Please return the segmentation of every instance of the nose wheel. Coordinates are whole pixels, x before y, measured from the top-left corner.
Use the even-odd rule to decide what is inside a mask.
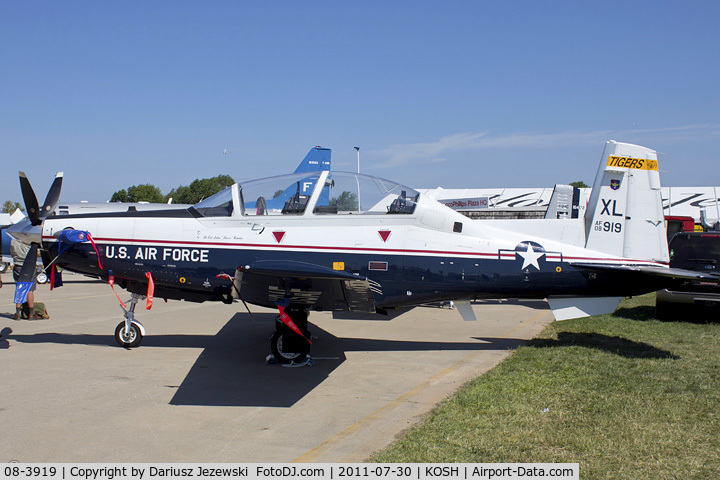
[[[121,347],[128,348],[132,348],[136,347],[141,343],[143,336],[141,329],[136,322],[131,323],[130,327],[126,332],[126,322],[122,321],[117,326],[115,330],[115,340]]]
[[[119,346],[127,349],[136,347],[140,344],[145,333],[144,327],[134,317],[134,311],[140,296],[137,294],[133,293],[127,309],[123,307],[125,320],[119,323],[115,330],[115,339]]]

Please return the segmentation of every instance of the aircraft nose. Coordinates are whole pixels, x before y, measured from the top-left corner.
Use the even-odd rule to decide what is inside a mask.
[[[30,221],[26,219],[15,224],[7,228],[6,231],[10,236],[23,243],[30,245],[33,243],[42,244],[42,224],[38,225],[32,225]]]

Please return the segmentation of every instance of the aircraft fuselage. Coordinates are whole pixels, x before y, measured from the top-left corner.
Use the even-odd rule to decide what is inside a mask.
[[[568,260],[619,261],[602,254],[565,244],[508,233],[502,238],[491,235],[473,235],[483,225],[448,210],[452,221],[431,215],[432,209],[419,208],[414,215],[332,216],[328,215],[211,219],[193,216],[192,211],[157,212],[51,217],[45,221],[43,236],[44,248],[54,254],[58,251],[55,233],[69,227],[93,232],[103,267],[100,271],[94,249],[88,244],[76,245],[65,252],[57,262],[58,266],[88,275],[106,278],[112,273],[117,284],[135,293],[145,293],[147,271],[153,275],[156,297],[192,301],[221,300],[231,294],[231,282],[216,278],[221,272],[233,276],[236,269],[262,261],[289,261],[322,266],[369,279],[379,286],[373,292],[376,308],[399,307],[453,299],[509,298],[542,298],[552,295],[624,295],[652,291],[652,283],[628,285],[622,272],[594,272],[569,265]],[[272,308],[272,296],[262,299],[256,296],[247,301]],[[437,224],[426,225],[435,219]]]

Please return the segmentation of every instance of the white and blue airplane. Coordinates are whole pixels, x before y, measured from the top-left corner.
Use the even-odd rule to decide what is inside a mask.
[[[563,219],[473,221],[409,187],[373,176],[333,171],[302,172],[236,184],[187,209],[49,216],[61,188],[56,179],[41,210],[23,173],[20,180],[31,220],[10,228],[11,235],[47,253],[60,268],[113,282],[132,293],[130,304],[114,334],[122,347],[138,347],[146,331],[134,316],[136,303],[143,297],[232,303],[233,299],[280,310],[270,348],[280,362],[302,361],[309,353],[308,314],[312,311],[344,311],[382,314],[394,309],[452,300],[465,320],[475,319],[470,300],[493,298],[546,298],[557,320],[613,312],[622,297],[655,291],[691,278],[712,278],[708,275],[669,268],[656,152],[644,147],[611,141],[605,146],[584,218]],[[282,191],[282,203],[267,209],[270,200],[279,198]]]

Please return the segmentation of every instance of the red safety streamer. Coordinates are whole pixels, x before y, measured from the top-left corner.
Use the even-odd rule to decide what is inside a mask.
[[[117,294],[114,289],[114,276],[111,274],[108,279],[108,283],[109,283],[113,291],[113,292],[121,305],[124,309],[127,309],[127,307]]]
[[[87,235],[87,239],[88,238],[97,255],[98,264],[100,269],[103,270],[103,267],[101,263],[100,256],[99,252],[97,248],[93,238],[91,234],[88,231]]]
[[[50,281],[50,290],[51,292],[54,288],[55,281],[56,267],[53,263],[51,266]]]
[[[153,304],[154,288],[154,282],[152,276],[150,272],[146,272],[146,277],[148,280],[148,285],[146,299],[146,309],[149,310],[151,309]]]
[[[312,343],[301,331],[294,322],[285,312],[285,307],[278,305],[278,307],[280,314],[280,318],[283,323],[296,333],[304,338],[312,345]]]

